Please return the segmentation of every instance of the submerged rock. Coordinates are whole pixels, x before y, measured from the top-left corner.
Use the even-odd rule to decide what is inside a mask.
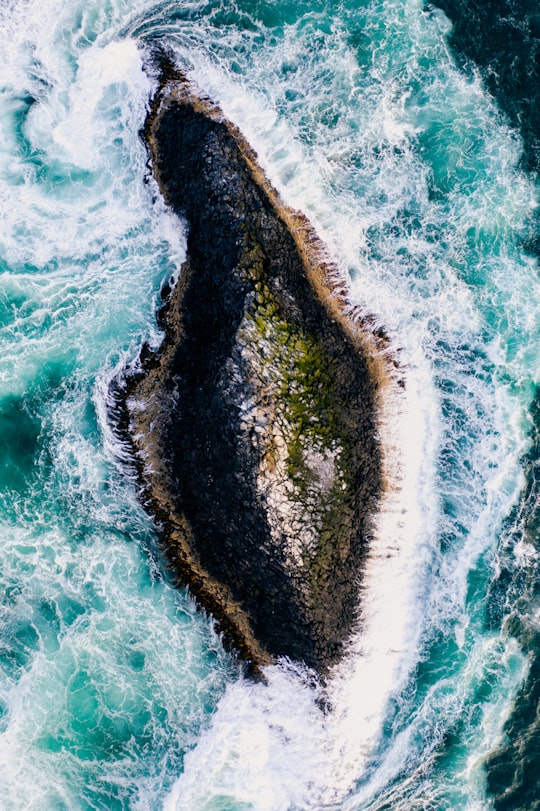
[[[304,216],[285,207],[264,175],[244,138],[213,104],[170,70],[148,116],[145,131],[155,176],[168,205],[188,223],[187,261],[159,316],[166,337],[156,354],[145,348],[139,364],[116,383],[124,424],[138,460],[146,504],[159,521],[165,558],[178,584],[188,585],[200,604],[215,617],[226,637],[256,669],[281,655],[302,661],[322,674],[337,661],[358,618],[362,562],[382,482],[376,411],[377,363],[363,351],[370,330],[348,318],[338,288],[339,278]]]

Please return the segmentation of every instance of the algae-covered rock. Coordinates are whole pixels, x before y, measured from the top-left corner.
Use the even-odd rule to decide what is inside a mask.
[[[166,338],[156,354],[146,350],[137,371],[128,372],[118,389],[125,408],[124,418],[139,464],[146,504],[159,520],[165,557],[178,583],[188,584],[199,602],[215,616],[228,639],[256,667],[283,655],[303,662],[323,673],[337,660],[358,617],[362,559],[368,543],[371,519],[381,488],[381,463],[375,412],[376,371],[362,347],[362,330],[347,318],[336,287],[336,274],[306,219],[284,206],[266,179],[246,141],[216,107],[170,70],[148,117],[145,132],[155,176],[168,205],[188,223],[187,262],[160,315]]]

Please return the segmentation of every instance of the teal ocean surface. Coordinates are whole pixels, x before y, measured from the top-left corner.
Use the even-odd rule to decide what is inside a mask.
[[[2,0],[0,21],[0,807],[3,811],[112,809],[184,811],[423,811],[540,808],[540,789],[523,766],[540,747],[534,726],[538,638],[538,506],[540,302],[536,176],[514,119],[478,67],[452,45],[452,24],[442,11],[417,0],[235,0],[49,0]],[[405,394],[399,409],[384,415],[386,433],[394,444],[397,487],[382,507],[363,593],[364,624],[323,696],[302,666],[282,661],[268,669],[268,684],[251,683],[187,593],[170,588],[155,556],[157,532],[143,509],[109,420],[108,384],[147,342],[161,342],[155,315],[162,286],[179,273],[185,253],[185,232],[158,195],[139,134],[154,85],[145,67],[155,43],[164,43],[182,68],[244,133],[285,202],[306,212],[350,282],[350,300],[384,324],[404,370]]]

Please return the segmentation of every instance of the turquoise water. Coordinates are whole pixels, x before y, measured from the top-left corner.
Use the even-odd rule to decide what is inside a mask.
[[[484,760],[502,741],[504,721],[527,671],[527,657],[501,621],[489,621],[490,587],[503,566],[515,573],[537,571],[535,541],[509,525],[526,482],[521,460],[530,448],[531,406],[538,382],[540,305],[537,261],[522,248],[533,228],[538,196],[532,179],[519,169],[521,145],[474,72],[460,72],[447,45],[448,20],[415,0],[325,3],[88,0],[84,2],[13,0],[0,7],[0,449],[0,808],[7,809],[159,809],[199,811],[300,811],[380,809],[488,809]],[[285,201],[308,214],[351,282],[351,301],[369,309],[386,327],[405,370],[407,399],[392,431],[400,450],[400,489],[381,520],[378,539],[393,551],[373,566],[365,596],[370,620],[328,691],[334,711],[324,715],[308,673],[285,661],[268,670],[268,685],[251,684],[187,594],[169,589],[155,561],[156,531],[141,507],[107,417],[107,384],[147,340],[159,344],[155,313],[161,285],[179,272],[185,249],[183,229],[166,210],[147,172],[145,149],[138,136],[153,86],[142,66],[155,39],[165,40],[180,64],[244,132]],[[518,608],[534,622],[534,606],[525,599]]]

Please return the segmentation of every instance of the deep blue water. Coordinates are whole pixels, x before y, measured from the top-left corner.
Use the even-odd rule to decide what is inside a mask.
[[[339,2],[91,0],[81,2],[6,0],[0,8],[0,803],[1,809],[165,809],[179,811],[302,811],[534,809],[538,807],[536,706],[540,698],[538,608],[540,287],[538,281],[538,13],[531,3],[448,3],[443,11],[414,0],[343,0]],[[268,685],[251,683],[187,594],[169,589],[155,560],[156,530],[140,505],[107,416],[107,384],[146,342],[160,343],[155,314],[163,282],[179,273],[185,251],[184,228],[165,208],[147,171],[145,149],[139,135],[153,87],[145,66],[155,41],[165,42],[180,65],[244,132],[285,201],[307,213],[351,284],[351,299],[384,325],[405,370],[406,394],[398,412],[384,414],[399,486],[383,506],[363,596],[366,624],[327,690],[333,712],[323,714],[319,691],[301,667],[284,661],[268,669]]]

